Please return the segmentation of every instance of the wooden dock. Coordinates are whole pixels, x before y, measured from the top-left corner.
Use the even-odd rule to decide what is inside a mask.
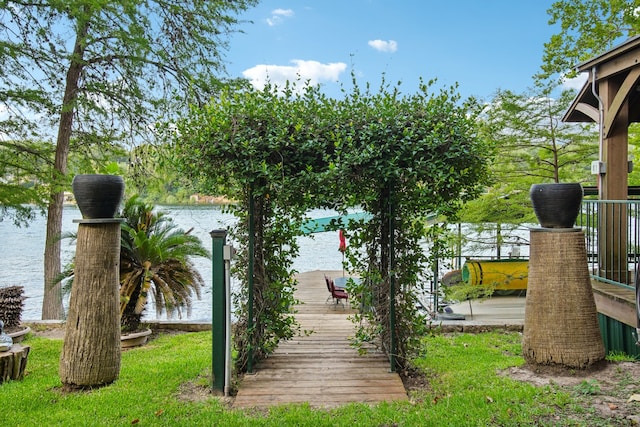
[[[297,307],[296,319],[301,324],[302,334],[289,341],[281,343],[273,354],[255,367],[255,372],[244,376],[233,404],[234,408],[268,407],[275,405],[306,402],[312,407],[334,407],[353,402],[374,403],[384,401],[407,400],[407,395],[399,375],[391,372],[388,358],[380,352],[370,352],[365,355],[359,355],[357,350],[349,345],[348,337],[354,334],[354,325],[347,317],[354,312],[351,308],[332,305],[324,280],[324,274],[333,277],[341,276],[343,271],[315,271],[298,274],[299,285],[294,296],[303,303]]]

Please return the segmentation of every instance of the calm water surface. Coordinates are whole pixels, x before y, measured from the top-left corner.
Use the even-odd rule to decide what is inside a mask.
[[[22,320],[36,320],[41,318],[41,313],[43,294],[43,260],[46,224],[46,217],[38,217],[27,227],[17,227],[10,221],[0,221],[0,240],[3,250],[0,259],[0,287],[17,285],[24,286],[26,298]],[[199,237],[206,247],[210,247],[211,243],[210,230],[225,229],[234,223],[234,216],[222,213],[218,206],[173,206],[159,208],[167,213],[179,227],[185,230],[193,228],[192,233]],[[333,270],[342,270],[342,258],[338,249],[338,239],[337,232],[326,232],[300,238],[301,251],[294,263],[294,268],[301,272],[320,269]],[[201,300],[195,300],[189,320],[211,320],[211,259],[197,258],[192,260],[206,283]],[[63,216],[63,232],[76,232],[78,225],[72,221],[81,218],[78,208],[71,206],[65,206]],[[62,240],[62,259],[63,265],[72,259],[75,249],[75,243],[70,240]],[[331,216],[335,213],[319,210],[310,212],[311,217]],[[155,318],[155,310],[150,303],[146,316],[149,320]]]

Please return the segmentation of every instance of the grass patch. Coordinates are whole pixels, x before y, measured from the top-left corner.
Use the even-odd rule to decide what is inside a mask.
[[[207,332],[174,335],[162,335],[145,346],[123,352],[120,378],[110,386],[83,392],[63,393],[58,375],[58,364],[63,342],[31,336],[24,342],[32,347],[25,380],[0,384],[0,424],[16,426],[113,426],[134,424],[148,426],[209,426],[213,425],[246,426],[406,426],[535,425],[571,403],[570,394],[549,386],[537,387],[499,375],[498,371],[525,363],[520,354],[521,335],[516,333],[459,334],[424,338],[425,352],[415,365],[427,375],[428,385],[423,389],[410,391],[411,401],[375,405],[351,404],[331,410],[314,410],[305,405],[295,405],[276,407],[264,412],[231,410],[222,399],[209,394],[199,399],[180,398],[187,382],[200,389],[206,388],[211,369],[211,335]]]
[[[637,358],[633,356],[627,354],[621,351],[611,351],[606,355],[606,360],[613,362],[633,362],[637,361]]]
[[[419,398],[428,406],[429,419],[437,418],[450,425],[537,425],[540,417],[546,418],[553,414],[555,409],[566,405],[570,399],[569,395],[548,386],[538,387],[496,374],[500,371],[510,367],[523,365],[524,361],[521,355],[521,335],[516,333],[485,333],[481,334],[461,334],[436,336],[428,339],[426,356],[417,361],[417,365],[431,376],[431,390]]]

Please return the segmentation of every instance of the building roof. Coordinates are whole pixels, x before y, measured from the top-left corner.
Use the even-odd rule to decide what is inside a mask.
[[[606,52],[580,64],[575,68],[580,72],[590,72],[587,80],[565,114],[562,120],[566,122],[599,122],[598,101],[592,90],[593,78],[592,72],[595,66],[596,83],[604,79],[619,78],[622,84],[634,85],[628,89],[630,110],[630,122],[640,122],[640,112],[638,106],[640,102],[640,94],[635,75],[631,74],[632,69],[640,75],[640,36],[635,36]],[[625,79],[630,75],[632,79]]]

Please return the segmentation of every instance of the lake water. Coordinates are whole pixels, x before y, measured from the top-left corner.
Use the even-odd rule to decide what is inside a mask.
[[[43,261],[46,225],[46,217],[38,217],[27,227],[17,227],[10,221],[0,221],[0,240],[4,252],[0,258],[0,287],[19,285],[24,286],[26,299],[22,320],[40,320],[43,295]],[[232,215],[223,213],[218,206],[172,206],[157,208],[166,212],[180,228],[186,230],[193,228],[192,233],[199,237],[206,247],[211,247],[210,230],[225,229],[234,223],[235,219]],[[294,261],[294,268],[301,272],[317,270],[342,270],[342,257],[338,249],[338,232],[324,232],[308,236],[300,237],[300,256]],[[195,321],[211,321],[211,291],[212,273],[211,259],[195,258],[194,263],[207,284],[202,291],[202,300],[194,300],[192,312],[188,319]],[[65,206],[63,216],[63,232],[76,232],[78,225],[72,221],[81,218],[79,211],[75,206]],[[72,258],[75,250],[75,243],[68,239],[62,241],[62,259],[63,265]],[[335,215],[332,211],[315,210],[310,213],[311,218]],[[146,318],[151,319],[155,318],[155,310],[151,304],[147,308]]]

